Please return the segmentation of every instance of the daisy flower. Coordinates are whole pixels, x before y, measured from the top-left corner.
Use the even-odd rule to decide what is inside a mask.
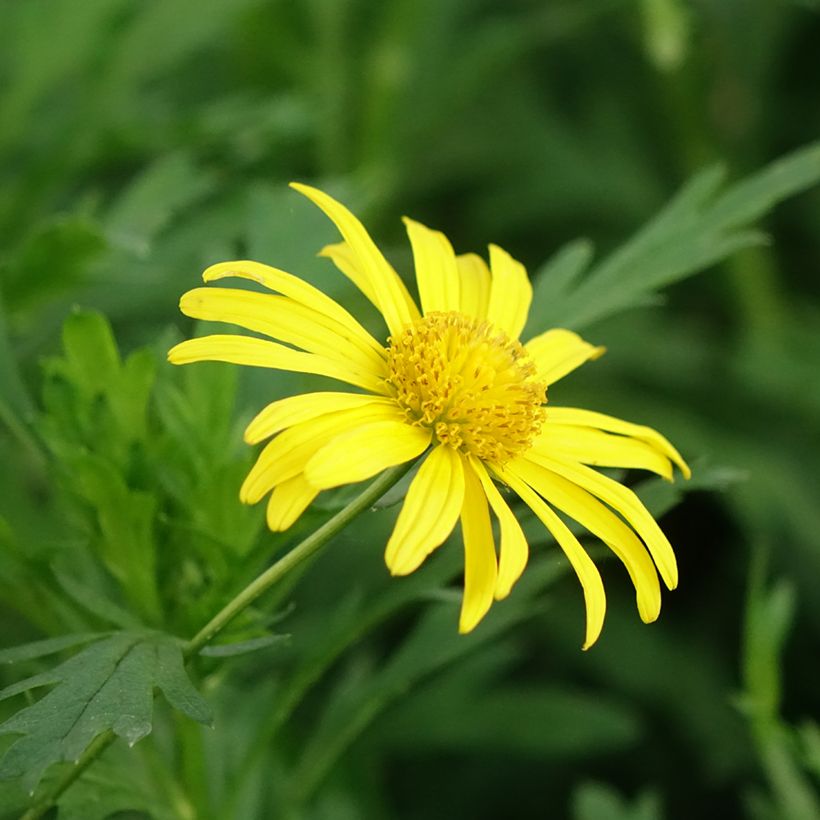
[[[634,492],[593,467],[641,468],[671,479],[674,463],[688,478],[689,469],[674,447],[655,430],[585,409],[547,405],[547,393],[560,378],[605,352],[567,329],[553,329],[520,343],[533,292],[524,267],[498,246],[489,245],[489,265],[476,254],[457,255],[445,235],[410,219],[404,219],[414,258],[418,304],[358,219],[337,201],[314,187],[292,184],[334,222],[344,240],[321,250],[363,293],[382,315],[389,334],[384,342],[373,337],[348,311],[321,291],[290,273],[252,261],[224,262],[205,270],[205,283],[239,277],[260,284],[271,293],[216,287],[197,288],[182,295],[180,309],[191,318],[229,323],[263,336],[213,335],[183,341],[168,353],[175,365],[207,360],[322,375],[344,383],[346,390],[296,395],[270,403],[250,423],[244,436],[249,445],[269,440],[241,487],[240,500],[251,505],[267,497],[267,524],[274,532],[289,529],[321,491],[368,479],[393,466],[423,458],[410,484],[385,553],[386,564],[393,575],[411,574],[450,535],[459,520],[464,550],[464,592],[458,629],[465,634],[478,624],[494,601],[506,597],[528,563],[528,542],[508,502],[512,490],[545,526],[565,554],[583,588],[587,618],[584,649],[596,642],[603,624],[607,600],[599,571],[563,518],[568,516],[606,544],[624,564],[635,587],[639,614],[646,623],[657,619],[661,603],[659,576],[670,590],[677,585],[676,558],[666,537]],[[499,545],[495,540],[492,517],[498,521]]]

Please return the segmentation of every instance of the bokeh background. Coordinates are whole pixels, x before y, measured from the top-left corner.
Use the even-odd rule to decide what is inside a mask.
[[[331,226],[285,185],[295,179],[326,187],[356,211],[401,270],[411,270],[399,217],[405,213],[447,233],[460,253],[498,242],[537,274],[551,254],[575,238],[589,238],[599,259],[625,242],[695,173],[718,162],[737,180],[820,135],[820,10],[816,3],[761,0],[381,0],[166,0],[0,1],[0,404],[1,640],[4,646],[106,622],[105,610],[88,611],[89,588],[149,622],[157,617],[142,592],[93,563],[122,540],[145,538],[156,556],[166,627],[185,637],[292,537],[265,534],[259,510],[240,510],[235,494],[251,455],[240,441],[242,423],[265,402],[304,384],[300,379],[204,367],[182,377],[161,364],[163,348],[193,328],[177,313],[177,299],[212,261],[248,256],[306,276],[358,311],[367,307],[315,252],[335,237]],[[85,792],[129,817],[560,818],[615,820],[695,817],[810,818],[820,816],[820,731],[817,726],[820,553],[820,190],[814,188],[777,206],[759,225],[771,238],[663,291],[663,300],[613,314],[583,330],[609,354],[563,384],[559,403],[586,406],[650,424],[666,433],[697,468],[691,489],[661,520],[679,554],[682,582],[653,627],[642,626],[619,568],[605,563],[610,615],[598,646],[581,653],[582,609],[576,583],[547,559],[470,640],[454,637],[456,597],[440,585],[458,569],[444,558],[414,587],[388,581],[379,555],[395,509],[379,511],[264,607],[291,637],[263,652],[197,670],[218,711],[217,729],[204,731],[160,713],[155,734],[132,750],[114,748]],[[107,332],[73,306],[104,312],[123,355],[148,345],[157,363],[128,431],[101,434],[91,410],[112,387],[90,378]],[[116,499],[85,488],[83,453],[110,460],[122,475]],[[61,327],[68,316],[92,326],[90,349],[72,354]],[[85,397],[67,397],[59,379],[88,382]],[[79,796],[60,816],[93,817]],[[121,530],[98,514],[108,504]]]

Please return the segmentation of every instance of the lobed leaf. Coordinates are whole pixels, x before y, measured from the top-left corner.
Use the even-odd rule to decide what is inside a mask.
[[[154,689],[159,688],[172,706],[198,722],[211,722],[210,708],[191,683],[184,669],[181,647],[175,639],[160,633],[121,632],[97,641],[55,668],[12,685],[0,691],[0,700],[44,686],[54,685],[53,689],[32,705],[21,710],[0,726],[0,734],[23,735],[11,745],[0,762],[0,779],[20,778],[27,789],[32,790],[50,765],[62,761],[75,761],[98,735],[109,729],[132,745],[151,732]]]

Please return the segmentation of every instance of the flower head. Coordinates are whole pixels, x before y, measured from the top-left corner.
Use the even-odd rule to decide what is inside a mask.
[[[689,469],[673,446],[655,430],[590,411],[546,404],[552,384],[604,351],[565,329],[553,329],[520,344],[533,292],[524,267],[496,245],[489,248],[489,266],[477,254],[456,255],[445,235],[405,218],[413,254],[421,309],[359,221],[345,207],[320,190],[293,183],[335,223],[344,240],[322,250],[380,311],[390,333],[383,345],[337,302],[294,275],[256,262],[227,262],[209,267],[202,276],[207,283],[233,276],[253,280],[272,293],[213,287],[193,289],[181,298],[181,311],[194,318],[232,323],[264,336],[214,335],[184,341],[168,352],[171,363],[211,360],[323,375],[357,388],[357,392],[313,392],[278,400],[265,407],[248,426],[245,437],[250,445],[269,439],[242,486],[240,498],[250,504],[268,496],[267,521],[272,530],[288,529],[322,490],[369,479],[385,469],[423,456],[386,547],[386,562],[393,575],[411,574],[446,539],[460,519],[465,558],[464,592],[459,629],[470,632],[496,600],[506,597],[528,563],[528,543],[498,484],[515,492],[554,536],[582,583],[587,613],[585,649],[598,638],[607,604],[599,570],[556,510],[573,519],[603,541],[625,565],[635,587],[639,612],[645,623],[657,619],[662,601],[658,573],[670,590],[677,585],[676,560],[668,540],[634,492],[592,467],[644,468],[671,480],[674,463],[688,477]],[[497,551],[490,513],[497,519],[501,542]]]

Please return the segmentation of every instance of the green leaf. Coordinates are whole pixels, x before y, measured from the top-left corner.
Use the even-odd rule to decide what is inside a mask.
[[[404,748],[480,752],[484,750],[505,751],[525,756],[565,760],[570,756],[581,757],[588,754],[603,754],[633,745],[640,736],[640,724],[637,715],[624,706],[601,696],[600,692],[586,693],[557,687],[516,685],[495,687],[485,692],[477,691],[475,685],[459,680],[458,688],[439,681],[421,691],[410,702],[402,704],[396,717],[389,725],[391,744]],[[453,706],[468,696],[471,700],[470,710],[460,710]],[[442,714],[449,715],[446,723],[435,718]],[[481,720],[474,719],[480,713]]]
[[[200,650],[199,654],[208,657],[232,657],[257,651],[289,641],[291,635],[283,634],[270,634],[247,640],[222,644],[209,645]]]
[[[124,629],[134,629],[140,626],[138,619],[112,601],[100,590],[89,584],[78,580],[74,575],[60,569],[55,566],[53,570],[54,577],[61,587],[71,599],[89,613],[109,624]]]
[[[118,377],[121,366],[118,348],[108,320],[99,312],[77,309],[66,320],[63,326],[62,339],[65,358],[61,362],[65,377],[80,389],[84,395],[89,397],[106,392],[114,380]]]
[[[772,719],[778,715],[781,696],[781,685],[780,660],[784,645],[793,621],[796,603],[794,586],[791,582],[781,579],[768,589],[753,587],[748,606],[745,640],[745,674],[748,703],[757,718]]]
[[[22,246],[3,269],[4,291],[10,310],[16,317],[20,311],[38,304],[79,285],[91,265],[107,245],[98,225],[85,217],[60,215],[40,225],[27,237]]]
[[[56,762],[77,760],[94,738],[109,729],[132,745],[151,732],[154,687],[158,687],[172,706],[199,722],[210,723],[210,708],[193,686],[185,673],[180,645],[174,638],[158,633],[118,633],[93,644],[52,670],[31,677],[0,691],[0,700],[40,687],[54,685],[53,689],[34,704],[21,710],[0,726],[0,734],[20,734],[0,762],[0,779],[21,778],[24,786],[30,790],[36,786],[47,767]]]
[[[76,452],[64,455],[64,464],[73,479],[73,491],[94,509],[99,530],[98,549],[109,570],[121,584],[124,591],[137,609],[149,619],[157,619],[160,608],[156,571],[156,547],[153,530],[157,501],[154,495],[144,491],[129,488],[123,478],[111,464],[102,457],[92,453]]]
[[[542,330],[556,326],[580,329],[613,314],[644,303],[660,289],[715,264],[738,250],[765,242],[764,235],[746,228],[781,201],[820,182],[820,144],[814,143],[784,157],[718,195],[723,174],[719,168],[707,169],[691,179],[671,202],[627,243],[591,269],[578,285],[562,296],[533,305],[533,329]],[[560,292],[560,286],[544,284],[547,293]],[[558,265],[559,257],[547,269]]]
[[[5,649],[0,651],[0,663],[10,664],[42,657],[59,652],[65,649],[100,638],[100,633],[77,633],[33,642]]]
[[[568,290],[588,267],[593,257],[594,250],[591,241],[584,239],[577,239],[560,248],[534,275],[532,307],[522,338],[529,338],[545,328],[536,326],[544,310],[555,301],[564,298]]]
[[[616,791],[610,785],[588,782],[581,785],[574,793],[572,803],[574,820],[660,820],[663,816],[659,799],[651,792],[645,792],[631,805]]]
[[[180,814],[170,795],[157,788],[156,780],[129,754],[125,760],[114,762],[109,760],[110,754],[99,760],[68,790],[57,800],[59,820],[112,820],[112,818],[138,820],[179,820]]]
[[[748,472],[729,466],[712,465],[702,459],[692,463],[692,477],[688,480],[678,480],[671,482],[657,476],[643,481],[634,488],[637,493],[654,518],[659,518],[679,503],[687,493],[698,491],[725,491],[737,483],[747,480]]]
[[[112,206],[106,221],[106,232],[112,241],[140,256],[149,254],[154,239],[176,214],[209,193],[213,186],[213,180],[196,167],[190,157],[185,154],[174,154],[158,160],[140,175]]]

